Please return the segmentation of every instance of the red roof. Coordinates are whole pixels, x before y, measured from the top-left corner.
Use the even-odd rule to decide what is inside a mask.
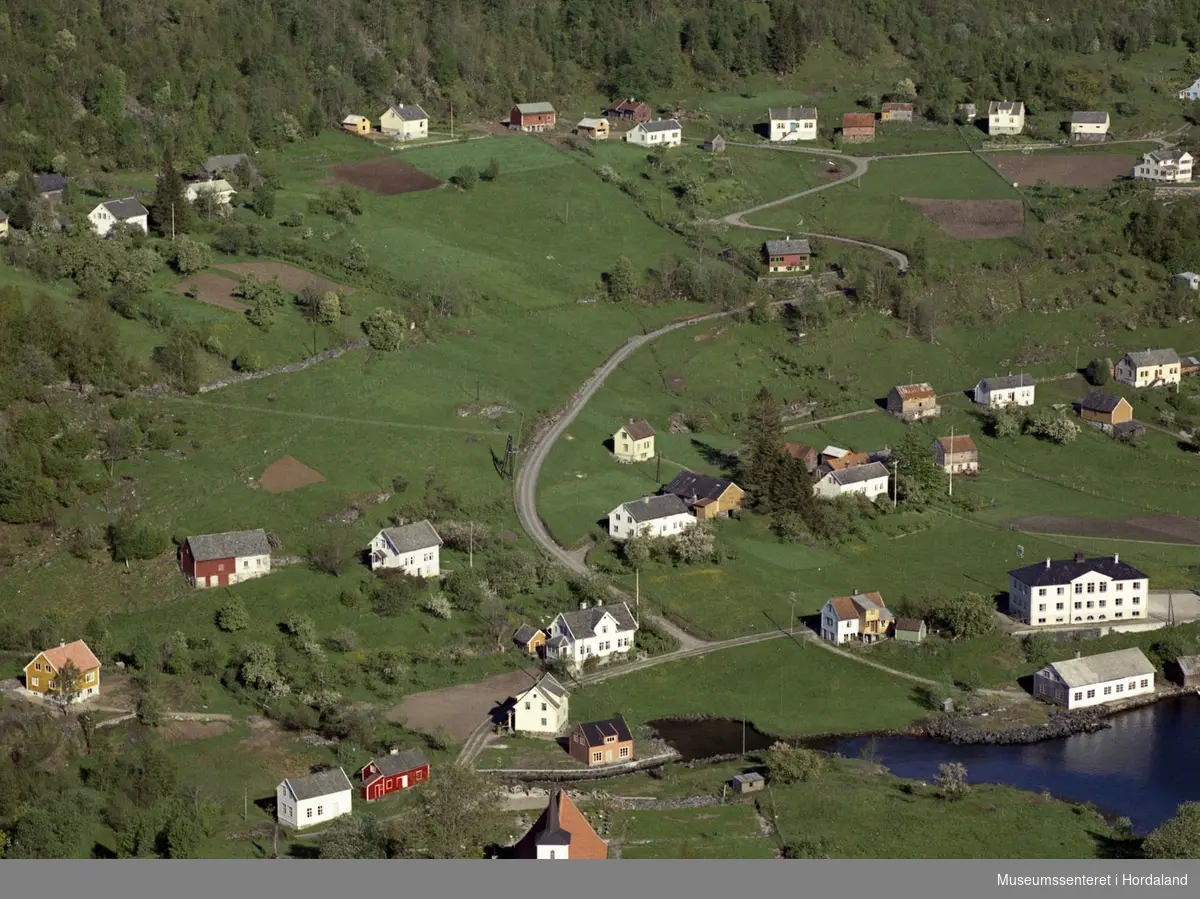
[[[61,671],[68,661],[73,662],[79,672],[101,667],[100,662],[84,641],[78,640],[71,643],[58,646],[41,652],[40,655],[45,658],[56,671]]]
[[[846,113],[843,117],[843,129],[852,128],[867,128],[874,129],[875,123],[875,118],[873,113]]]
[[[971,452],[977,452],[977,446],[971,436],[967,435],[957,435],[952,437],[944,437],[938,438],[937,442],[942,449],[947,455]]]

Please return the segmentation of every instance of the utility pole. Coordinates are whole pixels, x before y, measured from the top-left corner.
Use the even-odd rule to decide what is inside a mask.
[[[248,819],[248,787],[244,786],[244,804],[243,819],[244,821]]]
[[[640,628],[640,568],[635,570],[635,622]]]
[[[452,140],[454,137],[454,105],[452,102],[450,105],[450,134]]]
[[[953,462],[949,466],[949,496],[953,497]],[[950,455],[953,456],[954,450],[954,426],[952,426],[951,431],[949,450]]]
[[[893,478],[894,482],[893,487],[893,508],[896,509],[898,502],[898,459],[893,465]]]
[[[469,536],[469,568],[473,569],[473,545],[474,521],[472,520],[470,525]]]
[[[175,209],[174,202],[172,202],[171,209],[171,239],[173,243],[175,240]]]
[[[570,199],[566,200],[564,220],[564,224],[569,224],[569,200]]]
[[[744,717],[742,720],[742,751],[741,755],[744,757],[746,753],[746,720]]]
[[[795,592],[789,594],[791,606],[791,617],[790,621],[789,634],[794,633],[795,607],[797,600]]]

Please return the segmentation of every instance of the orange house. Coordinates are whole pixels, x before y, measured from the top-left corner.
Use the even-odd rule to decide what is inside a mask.
[[[513,854],[519,859],[581,859],[600,860],[608,858],[608,846],[561,788],[556,788],[550,798],[548,806],[530,830],[515,846]]]
[[[569,744],[570,755],[590,767],[630,761],[635,759],[633,739],[625,720],[619,716],[608,720],[578,724],[571,733]]]
[[[706,476],[685,470],[675,477],[661,492],[665,494],[674,494],[684,501],[697,519],[704,520],[717,518],[740,508],[744,497],[744,490],[729,479]]]
[[[1080,416],[1085,421],[1106,430],[1131,421],[1133,417],[1132,405],[1122,397],[1092,391],[1080,403]]]
[[[514,634],[513,639],[515,645],[523,652],[532,656],[539,656],[543,654],[545,645],[547,641],[547,635],[542,629],[523,623]]]
[[[76,698],[87,698],[100,694],[100,662],[84,641],[78,640],[71,643],[62,643],[57,647],[42,651],[24,668],[26,689],[39,694],[46,695],[58,689],[57,676],[68,662],[73,663],[78,673]]]

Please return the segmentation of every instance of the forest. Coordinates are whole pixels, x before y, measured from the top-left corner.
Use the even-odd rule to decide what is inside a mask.
[[[0,166],[65,171],[85,158],[116,168],[149,168],[164,143],[173,143],[180,159],[296,140],[334,122],[352,110],[371,109],[396,100],[422,103],[433,114],[500,115],[510,102],[546,98],[559,102],[591,94],[654,96],[688,85],[722,89],[752,75],[791,73],[812,46],[827,41],[858,62],[891,48],[912,64],[916,99],[924,112],[948,121],[956,101],[1020,95],[1034,115],[1047,103],[1078,109],[1100,88],[1093,77],[1062,64],[1062,54],[1118,51],[1127,57],[1158,44],[1200,46],[1200,0],[1167,0],[1153,4],[1088,0],[943,5],[926,0],[852,0],[838,5],[732,0],[438,0],[274,0],[246,3],[229,0],[107,0],[100,4],[11,0],[0,16]]]

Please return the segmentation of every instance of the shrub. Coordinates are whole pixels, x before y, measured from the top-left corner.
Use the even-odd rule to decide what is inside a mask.
[[[824,766],[824,758],[816,751],[801,747],[795,747],[783,742],[775,742],[766,753],[767,768],[771,779],[781,784],[789,784],[799,781],[806,781],[818,775]]]
[[[346,653],[354,651],[357,647],[358,643],[357,633],[352,629],[348,627],[341,627],[330,637],[330,646],[336,651]]]
[[[939,788],[942,797],[949,801],[956,801],[964,797],[971,790],[967,780],[968,773],[965,766],[959,762],[941,763],[934,779]]]
[[[263,367],[263,361],[261,357],[258,353],[248,350],[244,350],[236,356],[233,361],[232,366],[236,371],[244,373],[254,373],[262,371]]]
[[[250,619],[248,612],[243,602],[236,598],[230,598],[217,612],[215,618],[216,625],[222,631],[231,633],[243,630],[249,627]]]
[[[445,595],[439,592],[430,598],[423,607],[425,612],[437,618],[444,620],[448,620],[452,617],[453,611],[450,601]]]
[[[469,165],[464,165],[457,170],[451,177],[451,182],[463,190],[470,190],[475,187],[479,179],[479,173],[475,168]]]
[[[168,540],[166,532],[150,523],[128,516],[124,516],[108,526],[108,537],[114,560],[120,562],[151,559],[157,556],[165,550]]]

